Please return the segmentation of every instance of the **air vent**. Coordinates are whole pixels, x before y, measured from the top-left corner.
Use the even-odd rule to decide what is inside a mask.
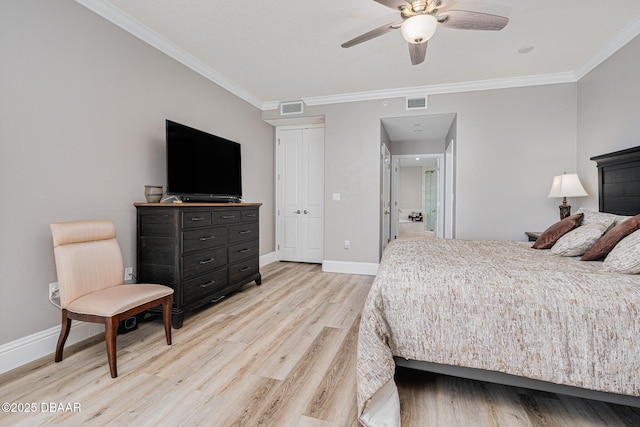
[[[427,109],[427,97],[425,96],[415,96],[413,97],[406,97],[406,110],[425,109]]]
[[[303,102],[301,101],[294,101],[296,102],[292,102],[282,103],[280,105],[280,113],[281,115],[285,115],[302,114],[303,112]]]

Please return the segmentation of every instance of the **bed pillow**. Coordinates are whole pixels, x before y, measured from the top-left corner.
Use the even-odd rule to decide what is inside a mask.
[[[636,231],[622,239],[611,251],[607,256],[603,264],[603,268],[608,271],[626,274],[636,274],[640,273],[640,231]]]
[[[607,224],[620,218],[618,215],[613,214],[604,212],[594,211],[580,207],[576,213],[583,213],[584,217],[583,218],[582,225],[586,225],[594,223],[602,223]]]
[[[560,237],[551,249],[551,252],[556,255],[572,257],[584,255],[601,237],[605,233],[614,225],[614,219],[610,219],[608,223],[599,223],[583,224]]]
[[[576,213],[576,214],[569,216],[554,224],[544,231],[533,244],[531,248],[538,249],[548,249],[552,247],[560,237],[577,227],[581,224],[584,214],[582,213]]]
[[[628,216],[618,215],[616,218],[616,222],[615,224],[617,225],[629,219],[633,218],[633,216]]]
[[[584,255],[581,260],[585,261],[598,260],[605,258],[614,247],[625,237],[639,229],[640,229],[640,214],[620,222],[616,221],[617,225],[603,235]]]

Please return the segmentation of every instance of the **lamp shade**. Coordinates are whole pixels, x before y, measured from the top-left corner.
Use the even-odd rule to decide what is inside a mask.
[[[401,31],[403,36],[406,41],[413,44],[417,44],[428,41],[432,37],[436,30],[438,22],[434,16],[425,14],[419,14],[421,15],[416,15],[409,18],[404,21],[401,26]]]
[[[548,198],[573,197],[579,197],[588,196],[579,179],[577,174],[565,174],[554,176]]]

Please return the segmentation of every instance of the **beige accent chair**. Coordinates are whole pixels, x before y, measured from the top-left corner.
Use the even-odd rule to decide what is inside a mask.
[[[56,223],[51,224],[62,314],[62,324],[55,355],[55,362],[60,362],[63,357],[63,348],[69,333],[72,319],[104,324],[106,345],[111,377],[117,377],[116,356],[116,341],[118,326],[120,321],[158,305],[163,305],[164,326],[167,344],[171,346],[171,311],[173,300],[173,289],[167,286],[152,284],[124,284],[124,270],[122,254],[115,235],[115,228],[113,222],[108,220],[84,221]]]

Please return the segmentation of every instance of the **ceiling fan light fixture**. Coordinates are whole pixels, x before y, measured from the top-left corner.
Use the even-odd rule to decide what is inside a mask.
[[[438,22],[434,16],[427,14],[419,14],[406,19],[401,26],[401,31],[403,36],[406,41],[413,44],[417,44],[428,41],[434,34],[436,30]]]

